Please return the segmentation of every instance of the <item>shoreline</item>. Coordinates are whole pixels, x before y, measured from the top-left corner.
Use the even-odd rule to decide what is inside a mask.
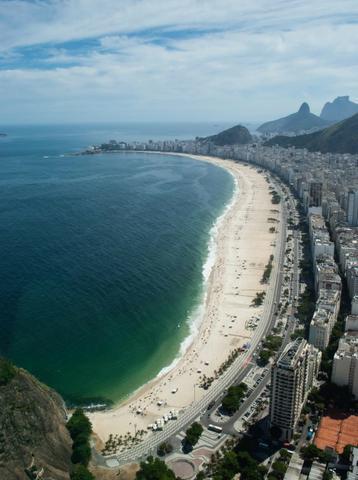
[[[264,176],[251,167],[223,159],[185,154],[169,153],[211,163],[228,171],[234,178],[235,186],[231,198],[210,230],[217,230],[209,239],[207,260],[203,266],[203,277],[210,255],[210,241],[214,243],[215,252],[208,274],[203,283],[203,298],[199,306],[202,310],[195,332],[189,325],[191,332],[182,342],[177,357],[159,372],[157,376],[139,388],[120,403],[108,410],[89,414],[95,432],[104,443],[110,434],[121,436],[128,434],[132,437],[142,431],[147,431],[147,426],[173,409],[179,412],[203,396],[205,391],[201,386],[205,374],[206,379],[214,374],[232,352],[241,347],[250,339],[254,330],[248,327],[254,315],[259,316],[262,308],[252,309],[250,305],[257,289],[266,290],[266,285],[260,285],[263,268],[273,250],[272,242],[277,236],[268,232],[269,225],[267,221],[268,213],[272,207],[268,186]],[[252,216],[255,195],[260,197],[260,203],[266,207],[249,222],[248,218]],[[257,241],[262,244],[259,249],[250,248],[255,242],[251,240],[251,235],[256,229]],[[257,265],[255,261],[249,264],[245,249],[253,261],[256,256],[262,257]],[[246,233],[244,227],[248,222],[250,227]],[[167,155],[168,152],[153,152]],[[190,337],[188,346],[183,348]]]
[[[207,256],[202,268],[202,291],[198,302],[192,309],[185,320],[188,326],[189,330],[188,334],[180,343],[178,352],[172,362],[162,368],[155,377],[150,380],[128,395],[127,398],[134,396],[140,389],[144,388],[147,384],[158,380],[172,370],[187,352],[195,341],[196,336],[199,334],[201,325],[203,321],[205,313],[205,306],[207,299],[207,291],[211,273],[215,265],[217,253],[217,242],[221,224],[224,221],[225,217],[233,207],[239,193],[239,188],[238,183],[234,175],[230,172],[227,172],[232,176],[234,188],[231,196],[210,228],[209,233],[209,237],[207,245]],[[152,152],[167,155],[185,156],[197,160],[193,155],[187,154],[160,152]],[[112,407],[112,408],[121,405],[122,401]]]

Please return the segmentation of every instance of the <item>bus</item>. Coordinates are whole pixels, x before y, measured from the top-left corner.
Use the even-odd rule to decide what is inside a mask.
[[[222,427],[221,427],[211,424],[208,425],[208,430],[218,433],[222,433]]]

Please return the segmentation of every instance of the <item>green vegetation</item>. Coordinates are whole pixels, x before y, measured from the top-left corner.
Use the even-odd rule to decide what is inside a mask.
[[[246,127],[239,125],[232,127],[221,132],[215,135],[200,139],[205,142],[209,141],[217,145],[221,146],[225,145],[244,144],[250,143],[252,141],[252,137],[250,133]]]
[[[89,462],[91,457],[91,449],[89,441],[92,431],[92,424],[84,413],[82,409],[77,408],[67,423],[67,428],[73,441],[71,461],[75,465],[74,472],[75,478],[71,476],[71,480],[75,479],[76,480],[91,480],[91,475],[87,468]]]
[[[276,190],[271,190],[272,200],[271,198],[271,203],[274,204],[279,204],[281,200],[281,196],[278,194]]]
[[[348,387],[341,387],[331,383],[323,383],[318,390],[317,388],[312,389],[308,398],[308,405],[312,411],[318,408],[321,410],[328,408],[335,408],[341,410],[348,411],[352,408],[356,408],[358,403],[354,398],[350,392]]]
[[[315,308],[315,296],[314,291],[311,287],[307,287],[304,292],[300,295],[298,303],[297,313],[300,322],[305,325],[306,331],[308,331],[309,327]]]
[[[251,455],[247,451],[243,450],[240,444],[233,448],[223,448],[222,450],[212,457],[211,462],[207,467],[206,477],[213,478],[213,480],[231,480],[237,473],[241,473],[241,478],[245,480],[264,480],[267,471],[265,467],[259,465],[257,461],[253,459]]]
[[[268,335],[263,343],[262,348],[259,355],[258,360],[259,365],[264,366],[268,363],[270,358],[278,351],[282,344],[282,337],[277,335]]]
[[[89,420],[84,413],[83,410],[78,408],[75,411],[67,423],[67,427],[70,433],[72,440],[75,441],[79,437],[84,437],[89,438],[92,432],[92,426]]]
[[[207,390],[215,380],[221,376],[231,365],[239,355],[242,351],[242,349],[240,348],[235,348],[229,355],[227,359],[222,363],[218,369],[214,371],[214,376],[209,377],[204,374],[199,378],[199,386],[204,389]]]
[[[260,366],[264,366],[267,365],[272,355],[271,356],[271,352],[265,349],[262,349],[260,352],[258,359],[258,362]]]
[[[261,283],[267,283],[270,277],[272,270],[273,267],[272,266],[274,257],[271,253],[269,260],[269,261],[265,267],[265,268],[261,281]]]
[[[6,385],[15,377],[16,373],[16,369],[9,360],[8,360],[4,358],[0,358],[0,386]]]
[[[272,466],[272,468],[271,477],[272,475],[277,479],[283,479],[284,476],[286,472],[288,466],[286,463],[279,461],[275,461]]]
[[[269,479],[274,480],[282,480],[284,477],[288,467],[291,457],[292,454],[290,453],[285,449],[281,449],[279,453],[280,455],[278,459],[272,464],[272,469],[268,477]]]
[[[269,229],[269,233],[275,233],[276,231],[275,227],[270,227]]]
[[[145,462],[141,462],[139,471],[136,474],[136,480],[176,480],[175,474],[172,470],[168,468],[164,461],[157,458],[153,459],[150,455]]]
[[[171,453],[173,450],[173,446],[168,442],[164,442],[160,444],[157,450],[157,454],[160,456],[164,456],[167,454]]]
[[[350,457],[351,451],[353,447],[354,446],[349,444],[345,446],[341,455],[341,459],[346,463],[348,464],[350,461]]]
[[[100,451],[105,455],[112,454],[126,450],[138,444],[142,441],[144,436],[149,432],[145,430],[136,430],[133,436],[129,431],[125,434],[121,435],[117,434],[110,434],[108,438],[105,443],[104,448]]]
[[[229,387],[228,391],[226,395],[222,401],[222,407],[224,411],[231,415],[237,411],[240,406],[241,402],[245,395],[248,389],[247,385],[245,383],[241,383],[238,385]]]
[[[201,424],[197,422],[194,422],[186,431],[186,435],[184,441],[184,443],[188,445],[188,444],[192,447],[196,445],[198,442],[203,431],[203,428]]]
[[[311,444],[301,449],[301,454],[304,459],[308,461],[318,460],[319,461],[323,463],[327,463],[331,460],[332,456],[329,452],[325,451],[322,450],[315,445]]]
[[[305,329],[303,328],[297,328],[291,335],[291,340],[295,340],[297,338],[304,338],[305,334]]]
[[[70,479],[73,480],[95,480],[95,477],[91,474],[93,473],[89,472],[87,468],[81,464],[76,464],[78,465],[75,465],[73,470],[70,475]]]
[[[265,292],[258,292],[257,291],[256,296],[252,301],[252,305],[256,307],[262,305],[264,298],[266,294]]]
[[[357,114],[343,121],[333,125],[320,131],[309,134],[294,136],[295,137],[277,136],[269,140],[265,145],[278,145],[285,147],[294,146],[298,148],[306,148],[310,151],[319,151],[323,153],[329,152],[336,153],[349,153],[353,154],[358,153],[357,128],[358,130],[358,114]]]

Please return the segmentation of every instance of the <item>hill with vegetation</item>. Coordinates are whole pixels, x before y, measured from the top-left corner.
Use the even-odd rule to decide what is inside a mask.
[[[323,130],[311,134],[301,135],[293,137],[285,136],[276,136],[265,143],[266,146],[278,145],[286,148],[293,146],[297,148],[306,148],[310,151],[319,151],[323,153],[331,152],[332,153],[349,153],[354,154],[358,153],[358,113],[352,117],[331,126]]]
[[[311,113],[309,105],[307,103],[303,103],[297,112],[282,118],[264,123],[257,129],[260,133],[265,134],[286,133],[290,132],[293,133],[297,133],[310,130],[323,128],[331,123]]]
[[[71,467],[72,440],[66,427],[66,415],[62,398],[54,391],[41,383],[26,371],[15,367],[7,360],[0,358],[0,478],[8,480],[29,480],[29,478],[36,478],[36,473],[44,469],[43,479],[50,478],[54,480],[69,480]]]
[[[333,122],[338,122],[348,118],[358,113],[358,104],[350,100],[349,96],[341,96],[336,98],[333,102],[327,102],[324,106],[321,113],[320,117],[325,120]]]
[[[252,142],[252,137],[249,131],[246,127],[239,125],[232,127],[221,132],[215,135],[214,135],[199,139],[203,142],[211,142],[218,146],[230,145],[241,144],[247,144]]]

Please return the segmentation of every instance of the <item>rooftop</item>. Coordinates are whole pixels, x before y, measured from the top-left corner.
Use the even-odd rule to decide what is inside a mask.
[[[315,436],[314,443],[317,447],[322,449],[329,448],[334,449],[338,454],[342,453],[344,448],[347,444],[358,445],[358,415],[351,415],[340,412],[334,411],[322,418],[317,432]]]

